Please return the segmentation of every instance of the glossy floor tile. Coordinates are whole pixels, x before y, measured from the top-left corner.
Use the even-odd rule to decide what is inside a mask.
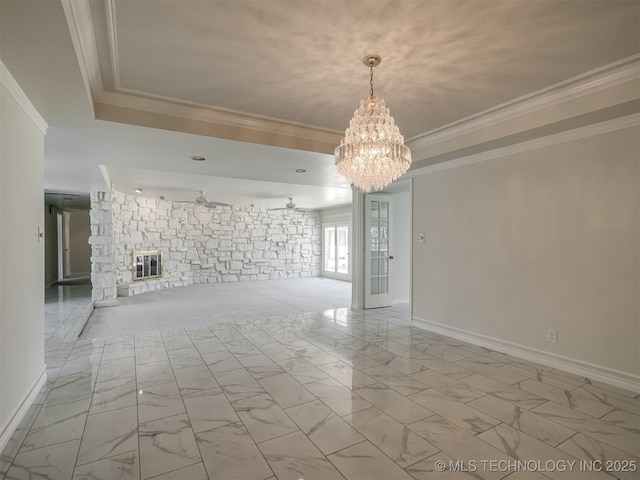
[[[369,480],[478,478],[515,480],[605,478],[635,479],[640,467],[640,395],[484,349],[409,326],[407,305],[358,312],[346,308],[304,313],[284,313],[245,319],[216,317],[215,323],[181,325],[178,315],[169,329],[109,333],[102,324],[104,336],[83,338],[70,343],[46,342],[46,361],[51,375],[0,457],[0,479],[197,480],[201,479],[248,480],[323,479]],[[571,464],[574,470],[523,471],[516,466],[541,461]],[[596,461],[613,471],[583,471]]]
[[[141,301],[142,295],[119,298],[118,308],[99,308],[93,312],[82,333],[82,337],[97,337],[126,333],[165,330],[173,329],[177,326],[191,328],[208,324],[225,323],[231,320],[246,321],[255,318],[276,315],[284,315],[347,306],[351,304],[351,283],[322,277],[309,277],[292,280],[279,280],[202,284],[151,292],[144,294],[145,301]],[[234,339],[218,337],[224,342]],[[234,338],[240,340],[246,339],[242,336]]]
[[[80,335],[88,320],[93,310],[93,305],[91,297],[91,284],[87,285],[56,285],[45,288],[45,343],[73,342]]]

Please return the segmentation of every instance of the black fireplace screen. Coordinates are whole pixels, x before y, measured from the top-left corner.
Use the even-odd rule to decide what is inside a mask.
[[[134,252],[133,259],[133,272],[134,280],[140,280],[162,276],[162,252],[158,250],[152,251],[142,251]]]

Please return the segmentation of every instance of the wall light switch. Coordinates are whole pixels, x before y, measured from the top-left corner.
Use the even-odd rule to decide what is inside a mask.
[[[417,234],[416,241],[420,243],[424,243],[425,241],[425,234],[419,233],[421,234]]]

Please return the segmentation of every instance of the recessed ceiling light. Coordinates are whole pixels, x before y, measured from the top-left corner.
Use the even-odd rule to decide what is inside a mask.
[[[298,168],[300,169],[296,169],[295,172],[298,173],[306,173],[306,169]]]
[[[205,157],[201,156],[191,156],[190,158],[195,161],[205,161]]]
[[[72,200],[72,198],[65,197],[64,199],[63,197],[63,201],[66,202],[71,202]]]
[[[141,188],[137,188],[133,190],[135,191],[134,192],[138,193],[142,193],[143,189]]]

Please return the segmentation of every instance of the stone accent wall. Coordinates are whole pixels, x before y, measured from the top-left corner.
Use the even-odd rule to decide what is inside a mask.
[[[321,241],[321,221],[318,212],[271,211],[256,207],[221,207],[210,209],[200,205],[153,199],[113,192],[113,219],[116,262],[116,278],[119,296],[126,296],[160,289],[204,283],[262,280],[316,276],[320,275]],[[155,279],[133,281],[132,267],[134,250],[163,250],[163,277]]]
[[[89,241],[91,248],[91,270],[92,298],[94,306],[99,307],[117,305],[116,268],[113,229],[113,215],[111,195],[107,192],[94,192],[90,193],[91,208],[90,212],[91,234]]]

